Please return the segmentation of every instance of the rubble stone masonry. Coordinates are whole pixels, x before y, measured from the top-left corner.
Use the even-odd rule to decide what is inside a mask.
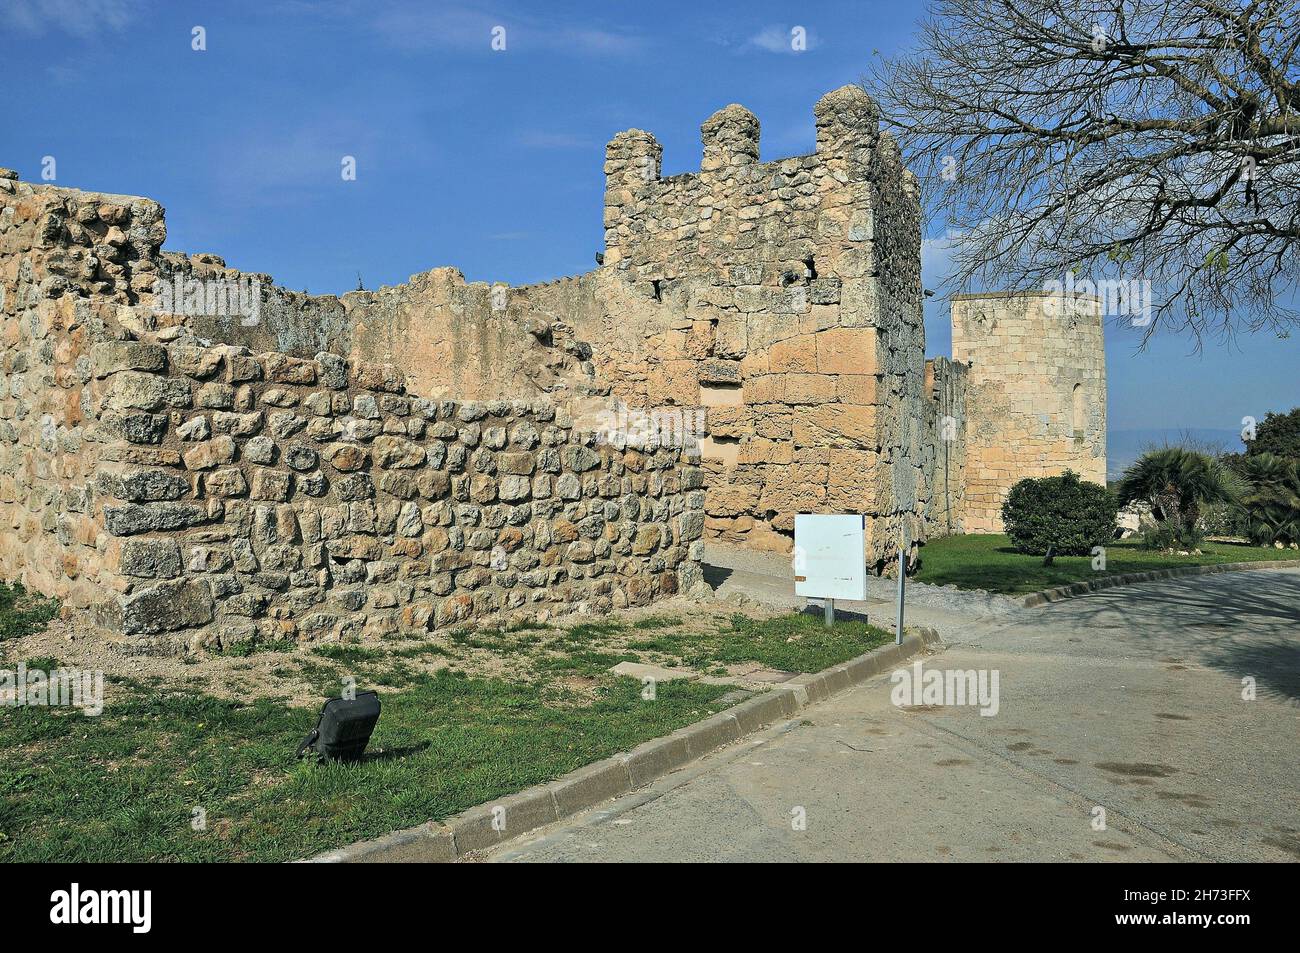
[[[0,575],[65,600],[108,631],[178,648],[266,639],[339,639],[448,626],[479,617],[515,613],[532,618],[641,603],[700,585],[703,472],[683,461],[680,449],[617,449],[575,429],[567,410],[543,398],[465,402],[411,396],[399,369],[322,352],[310,359],[202,341],[140,303],[158,268],[162,209],[146,200],[29,185],[0,177],[0,249],[3,253],[3,361],[0,365]]]

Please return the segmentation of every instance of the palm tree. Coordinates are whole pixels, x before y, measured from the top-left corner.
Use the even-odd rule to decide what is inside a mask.
[[[1295,462],[1267,453],[1258,453],[1239,458],[1236,463],[1236,471],[1249,486],[1239,501],[1246,517],[1247,531],[1253,543],[1265,545],[1276,542],[1300,542],[1300,473]]]
[[[1166,447],[1148,451],[1126,470],[1118,485],[1117,492],[1121,506],[1137,501],[1145,501],[1151,504],[1158,520],[1171,522],[1178,530],[1179,539],[1185,543],[1193,542],[1198,536],[1197,526],[1202,508],[1208,504],[1236,502],[1243,495],[1245,488],[1242,480],[1220,461],[1205,454],[1179,447]]]

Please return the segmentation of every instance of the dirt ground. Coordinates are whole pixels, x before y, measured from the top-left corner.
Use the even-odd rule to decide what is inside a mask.
[[[607,615],[570,615],[536,627],[487,626],[421,634],[409,633],[381,640],[353,643],[310,642],[284,648],[276,644],[243,655],[211,654],[148,654],[144,645],[107,639],[73,617],[53,619],[43,631],[0,643],[0,657],[9,665],[33,659],[56,659],[60,666],[97,671],[147,684],[201,691],[222,698],[274,697],[296,706],[320,705],[322,680],[355,671],[359,682],[380,679],[391,688],[451,666],[467,675],[529,681],[551,677],[545,668],[546,659],[583,651],[635,655],[642,661],[671,666],[679,662],[652,652],[632,651],[627,647],[663,631],[718,631],[737,613],[761,620],[789,610],[768,608],[745,599],[717,600],[677,596],[648,606],[615,611]],[[561,688],[581,692],[596,685],[590,673],[556,673],[554,677]],[[632,627],[650,619],[650,628]]]

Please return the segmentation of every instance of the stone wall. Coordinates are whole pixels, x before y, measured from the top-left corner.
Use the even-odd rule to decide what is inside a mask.
[[[227,644],[254,638],[337,639],[446,626],[489,615],[540,617],[640,603],[700,585],[703,472],[683,461],[680,448],[616,449],[575,428],[567,408],[542,398],[470,402],[411,395],[401,368],[321,353],[310,359],[202,340],[181,316],[155,313],[151,300],[165,231],[160,207],[148,200],[29,185],[0,176],[0,311],[3,315],[3,359],[0,363],[0,573],[84,610],[105,629],[169,646]]]
[[[615,136],[605,151],[604,257],[587,274],[524,287],[467,281],[455,268],[437,268],[392,287],[321,297],[277,287],[268,275],[234,270],[216,255],[163,252],[163,210],[152,201],[0,180],[0,306],[4,318],[0,394],[0,572],[80,606],[99,606],[104,622],[144,634],[137,606],[206,606],[212,621],[167,630],[201,640],[283,632],[316,637],[453,621],[468,614],[634,603],[696,583],[702,538],[785,552],[797,512],[850,512],[868,515],[868,563],[879,572],[931,535],[1000,530],[1000,502],[1016,480],[1074,469],[1088,479],[1105,480],[1105,365],[1098,302],[1033,294],[958,295],[953,301],[953,359],[924,362],[918,187],[862,90],[844,86],[815,104],[816,152],[760,163],[758,119],[731,104],[704,121],[700,171],[664,178],[657,139],[635,128]],[[254,316],[221,306],[220,286],[256,283]],[[341,526],[357,548],[355,557],[330,552]],[[495,548],[507,550],[507,569],[492,563]],[[625,432],[648,419],[651,433]]]
[[[965,532],[967,384],[970,367],[944,358],[937,358],[926,363],[925,384],[925,417],[921,429],[923,434],[920,496],[922,503],[923,540]]]
[[[705,533],[711,538],[765,549],[788,550],[797,512],[850,511],[871,515],[870,561],[890,562],[900,519],[911,541],[919,538],[924,336],[920,310],[919,211],[915,180],[902,166],[896,144],[879,130],[875,104],[856,86],[828,93],[816,104],[817,150],[810,155],[759,163],[759,121],[740,105],[724,107],[702,125],[703,157],[700,172],[662,178],[660,146],[651,134],[636,129],[616,135],[607,148],[604,266],[591,274],[529,291],[539,310],[564,315],[578,338],[591,345],[595,376],[615,399],[646,408],[703,406],[707,411],[701,456],[710,476]]]
[[[187,322],[201,337],[304,357],[324,350],[357,360],[391,362],[402,368],[407,386],[423,394],[493,399],[543,394],[584,398],[589,411],[687,415],[704,423],[698,437],[708,481],[706,536],[774,551],[789,549],[796,512],[845,510],[870,514],[872,561],[889,564],[900,523],[911,541],[920,538],[923,513],[924,338],[920,304],[920,220],[916,185],[889,136],[879,131],[877,107],[861,89],[850,86],[828,93],[815,105],[816,153],[760,164],[758,118],[738,104],[719,110],[702,125],[703,155],[699,173],[662,177],[660,145],[640,129],[618,134],[606,148],[603,264],[588,274],[525,287],[466,282],[456,269],[434,269],[398,286],[334,296],[309,296],[273,287],[268,276],[260,323],[250,328],[231,318],[193,317]],[[240,276],[214,257],[168,255],[161,267],[189,278]]]
[[[94,487],[98,466],[119,451],[96,443],[95,428],[119,424],[116,414],[101,422],[96,418],[103,388],[93,373],[91,345],[109,335],[120,313],[130,311],[153,282],[156,254],[166,234],[161,207],[147,199],[32,186],[0,169],[0,578],[21,580],[33,590],[65,599],[71,606],[86,607],[112,597],[120,588],[116,574],[104,565],[102,515]]]
[[[1033,292],[958,295],[952,300],[953,360],[970,364],[966,396],[966,479],[963,526],[965,532],[1001,532],[1001,504],[1012,485],[1022,478],[1058,475],[1070,468],[1091,482],[1106,483],[1106,386],[1101,307],[1098,298]]]
[[[543,401],[460,403],[407,396],[400,371],[390,365],[349,365],[332,354],[305,361],[277,353],[251,355],[242,348],[109,341],[95,346],[94,365],[107,382],[105,410],[143,419],[124,433],[146,432],[151,466],[100,467],[107,563],[130,581],[112,625],[128,635],[178,631],[229,642],[255,637],[347,639],[454,625],[467,619],[517,611],[532,617],[643,604],[697,582],[704,491],[701,471],[680,464],[680,451],[615,450],[574,431],[565,411]]]
[[[256,321],[242,314],[197,313],[186,316],[186,324],[201,338],[248,347],[251,351],[278,351],[307,359],[323,351],[360,361],[391,363],[401,368],[409,388],[427,396],[483,400],[556,393],[564,395],[589,382],[591,368],[582,361],[590,352],[577,342],[561,320],[539,317],[520,290],[480,282],[468,283],[456,268],[440,267],[411,277],[406,283],[341,295],[313,295],[278,287],[269,275],[248,273],[229,268],[219,256],[164,253],[159,267],[165,281],[201,285],[206,282],[256,283],[260,296]]]

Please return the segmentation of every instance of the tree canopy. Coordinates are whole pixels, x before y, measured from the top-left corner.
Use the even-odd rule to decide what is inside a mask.
[[[1038,285],[1077,278],[1149,287],[1152,303],[1144,334],[1166,327],[1191,332],[1199,346],[1204,334],[1266,329],[1285,335],[1298,318],[1290,302],[1297,289],[1300,195],[1300,0],[933,0],[915,52],[875,62],[864,82],[881,106],[885,127],[899,139],[910,167],[920,176],[929,214],[946,222],[953,236],[954,284]]]

